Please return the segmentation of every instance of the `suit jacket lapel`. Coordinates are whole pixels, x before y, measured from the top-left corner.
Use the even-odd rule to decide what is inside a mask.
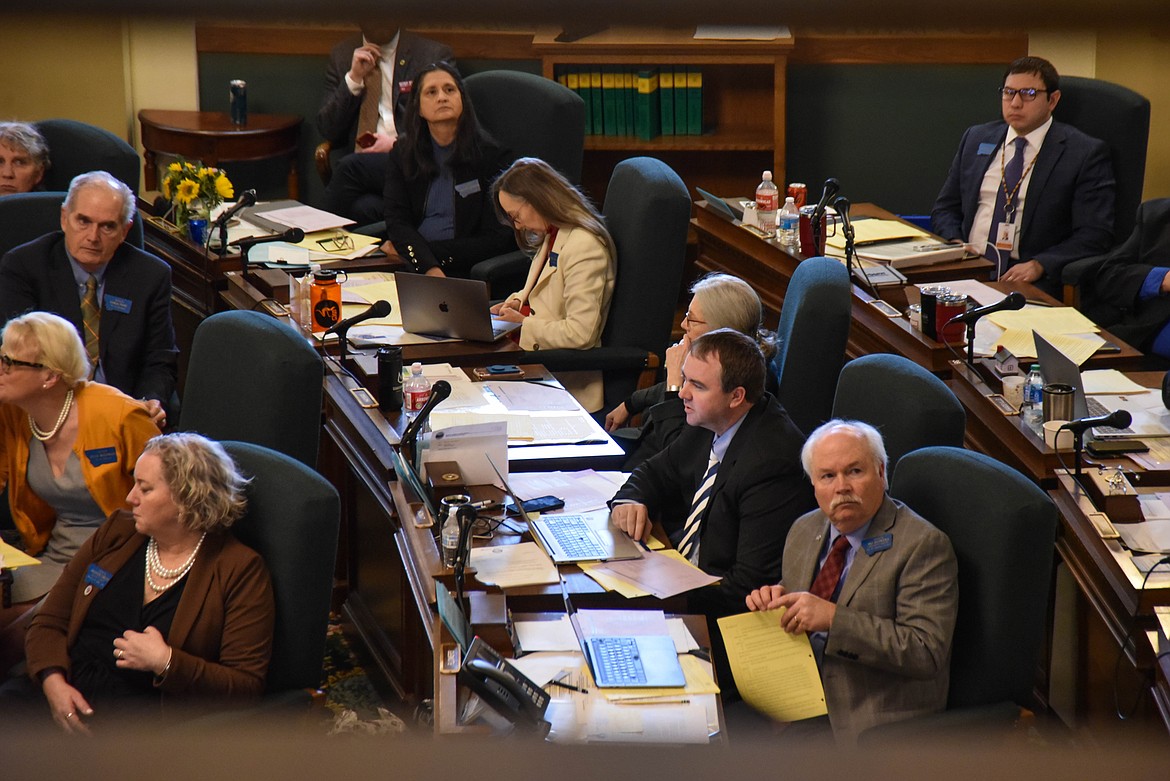
[[[1036,158],[1028,185],[1021,227],[1021,234],[1026,234],[1038,210],[1035,206],[1043,197],[1043,193],[1047,183],[1065,149],[1066,135],[1063,128],[1054,122],[1048,132]]]
[[[847,576],[843,584],[838,599],[838,604],[847,604],[869,575],[877,560],[882,555],[880,551],[872,555],[866,554],[864,550],[859,550],[855,555]],[[886,495],[869,529],[868,536],[870,538],[890,532],[894,524],[896,513],[896,507],[891,499]]]
[[[83,326],[79,292],[71,264],[62,238],[54,250],[48,269],[49,284],[46,293],[46,303],[45,310],[59,312],[73,323],[81,331]]]
[[[112,295],[130,302],[132,308],[135,303],[132,296],[132,287],[133,280],[128,277],[125,259],[125,244],[118,248],[107,267],[104,279],[102,299],[99,303],[100,307],[100,322],[99,337],[102,356],[104,360],[107,345],[111,344],[116,330],[125,319],[127,315],[111,310],[106,304],[106,298]]]
[[[223,534],[212,534],[207,536],[200,551],[198,558],[187,575],[188,580],[176,609],[167,641],[171,646],[182,647],[190,635],[196,620],[202,612],[205,603],[210,593],[215,570],[215,562],[222,550],[224,539]]]

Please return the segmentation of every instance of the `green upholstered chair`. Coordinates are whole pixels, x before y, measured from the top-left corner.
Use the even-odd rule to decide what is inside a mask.
[[[0,198],[0,257],[15,247],[33,240],[52,231],[60,230],[61,207],[65,198],[65,192],[33,192],[9,195]],[[143,248],[143,230],[141,217],[136,211],[133,225],[126,241],[138,248]]]
[[[102,128],[72,119],[50,119],[33,123],[48,143],[50,167],[46,172],[42,185],[46,191],[66,191],[73,178],[80,174],[96,170],[107,171],[128,185],[133,193],[137,193],[140,185],[142,162],[134,148],[121,138]]]
[[[871,354],[849,362],[840,371],[831,417],[863,421],[875,427],[882,433],[888,456],[890,474],[903,455],[918,448],[937,445],[963,447],[965,424],[965,411],[948,386],[924,368],[901,356],[890,354]]]
[[[178,430],[197,432],[215,440],[245,440],[281,452],[315,468],[320,434],[324,368],[319,355],[299,333],[286,324],[258,312],[234,311],[215,314],[198,325],[191,349]]]
[[[924,735],[971,738],[973,729],[1010,730],[1022,708],[1033,707],[1033,687],[1047,620],[1057,522],[1057,509],[1045,492],[1018,472],[983,454],[951,447],[927,447],[903,455],[893,473],[890,492],[948,535],[957,556],[959,601],[952,651],[950,687],[946,713],[876,727],[863,735],[865,744],[879,745],[888,739],[912,738]]]
[[[514,359],[518,363],[543,363],[551,372],[595,369],[603,371],[605,411],[624,401],[637,386],[640,374],[648,367],[651,354],[662,358],[669,341],[682,283],[691,200],[681,179],[668,165],[654,158],[636,157],[617,164],[609,183],[603,213],[617,250],[615,288],[600,347],[587,350],[542,350],[522,353]]]
[[[285,455],[251,443],[230,441],[222,443],[242,472],[253,479],[247,489],[248,509],[232,530],[236,537],[262,556],[272,577],[276,606],[273,652],[264,691],[270,696],[317,688],[322,681],[322,669],[340,521],[340,498],[335,488],[316,471]]]
[[[835,392],[844,357],[851,319],[851,287],[845,265],[833,259],[818,257],[805,259],[794,272],[784,297],[777,332],[777,351],[771,362],[771,368],[778,382],[778,399],[799,429],[807,434],[831,417]]]

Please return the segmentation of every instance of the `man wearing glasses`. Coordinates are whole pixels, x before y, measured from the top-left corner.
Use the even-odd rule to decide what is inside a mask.
[[[81,174],[72,181],[61,212],[61,229],[11,250],[0,261],[0,323],[29,310],[49,311],[73,322],[86,345],[95,380],[113,386],[131,396],[145,400],[153,420],[161,429],[167,422],[163,406],[171,400],[177,378],[177,349],[171,315],[171,273],[167,263],[125,242],[133,223],[135,199],[128,186],[104,171]]]
[[[1056,296],[1060,290],[1060,269],[1070,261],[1104,252],[1112,245],[1114,217],[1114,179],[1107,145],[1051,118],[1060,98],[1059,77],[1051,63],[1039,57],[1022,57],[1008,67],[1000,93],[1003,120],[975,126],[965,132],[945,182],[932,210],[932,229],[947,240],[965,241],[975,253],[985,256],[997,264],[996,272],[1003,281],[1030,282]]]

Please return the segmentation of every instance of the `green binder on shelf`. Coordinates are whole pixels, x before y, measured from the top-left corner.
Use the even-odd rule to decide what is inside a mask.
[[[643,140],[650,140],[659,136],[661,127],[661,119],[659,73],[657,68],[640,69],[637,74],[637,85],[635,99],[635,129],[637,137]]]
[[[669,66],[663,66],[659,72],[660,129],[663,135],[674,135],[675,131],[674,118],[674,80],[673,69]]]
[[[601,65],[597,64],[587,66],[590,81],[592,110],[592,126],[594,135],[605,135]]]
[[[674,104],[675,108],[674,121],[675,135],[687,135],[689,123],[688,114],[688,105],[689,91],[687,87],[687,70],[685,66],[674,66]]]
[[[635,135],[634,101],[636,92],[636,71],[628,66],[623,69],[623,107],[625,114],[625,119],[626,135],[631,136]]]
[[[592,135],[592,110],[588,71],[584,72],[577,66],[566,66],[566,86],[573,90],[582,98],[584,105],[584,126],[586,135]]]
[[[605,136],[616,136],[621,134],[620,129],[624,122],[619,122],[619,113],[617,109],[620,96],[617,83],[620,76],[617,72],[617,67],[612,65],[603,65],[601,73],[603,100],[604,132]]]
[[[703,131],[703,103],[702,72],[700,68],[690,67],[687,72],[687,134],[692,135],[701,135]]]

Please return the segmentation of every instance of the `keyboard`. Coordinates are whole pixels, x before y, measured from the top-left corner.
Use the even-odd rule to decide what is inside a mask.
[[[617,686],[643,684],[647,681],[642,664],[636,639],[629,637],[604,636],[591,638],[590,642],[594,657],[593,662],[598,681]]]
[[[556,540],[566,556],[574,558],[605,558],[609,553],[609,549],[600,543],[583,519],[578,516],[546,516],[542,518],[545,530]]]
[[[1097,399],[1091,396],[1086,396],[1086,406],[1088,415],[1092,417],[1105,416],[1111,414],[1114,410],[1109,409]],[[1134,429],[1128,427],[1123,429],[1101,426],[1092,430],[1099,435],[1114,436],[1118,436],[1135,435]]]

